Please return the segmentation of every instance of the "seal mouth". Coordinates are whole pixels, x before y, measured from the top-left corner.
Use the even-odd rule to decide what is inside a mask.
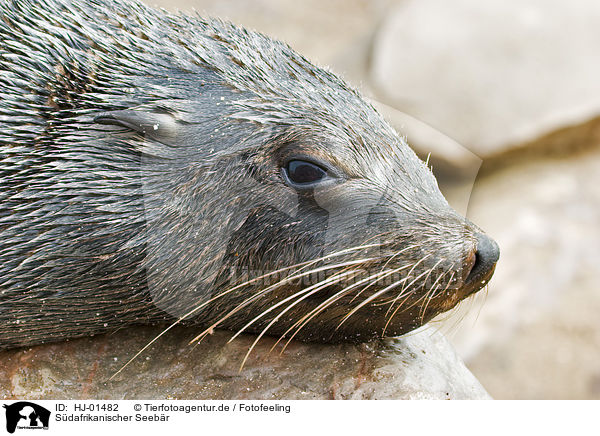
[[[481,233],[477,235],[477,247],[474,256],[474,260],[472,263],[472,267],[464,282],[463,291],[465,297],[477,291],[487,284],[495,270],[496,264],[499,258],[499,248],[497,243],[486,235]]]

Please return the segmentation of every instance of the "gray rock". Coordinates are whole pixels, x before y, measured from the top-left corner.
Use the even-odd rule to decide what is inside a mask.
[[[372,56],[371,80],[379,99],[427,123],[456,140],[483,158],[565,127],[582,124],[600,115],[600,59],[597,55],[600,44],[600,3],[594,0],[580,0],[573,2],[554,0],[493,1],[461,0],[421,0],[400,2],[380,31]]]
[[[580,144],[586,151],[559,159],[538,157],[536,161],[526,161],[487,175],[474,188],[468,215],[497,241],[501,249],[501,256],[487,292],[478,293],[474,301],[461,303],[466,314],[458,313],[450,317],[446,332],[469,367],[496,399],[600,399],[600,369],[598,362],[600,347],[600,293],[597,288],[600,259],[600,149],[600,139],[594,144]]]
[[[139,350],[161,330],[156,328],[133,328],[115,334],[35,347],[27,350],[13,350],[0,353],[0,398],[59,399],[69,398],[118,399],[450,399],[486,399],[490,397],[456,355],[450,345],[440,334],[427,331],[405,337],[359,345],[323,345],[292,342],[284,351],[280,343],[270,352],[276,341],[272,338],[265,338],[260,341],[240,371],[240,366],[248,349],[254,340],[254,336],[242,336],[228,344],[231,333],[218,331],[196,346],[187,345],[198,330],[181,328],[170,331],[110,381],[110,379],[135,352]]]

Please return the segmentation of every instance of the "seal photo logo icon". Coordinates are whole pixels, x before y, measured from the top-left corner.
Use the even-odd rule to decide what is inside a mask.
[[[50,416],[51,412],[43,407],[31,402],[21,401],[23,402],[17,402],[10,405],[2,405],[6,410],[6,428],[9,433],[14,433],[17,428],[22,429],[48,429]]]

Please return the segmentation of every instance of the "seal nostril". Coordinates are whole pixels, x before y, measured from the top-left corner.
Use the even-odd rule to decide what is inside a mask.
[[[462,268],[462,279],[463,283],[466,282],[471,272],[474,268],[477,262],[477,252],[474,250],[470,252],[470,253],[463,263]]]
[[[496,263],[499,258],[499,249],[497,243],[487,236],[483,234],[478,234],[477,237],[478,242],[476,251],[474,254],[474,261],[471,269],[465,280],[465,283],[471,283],[488,278],[494,270]]]
[[[475,258],[473,264],[473,268],[472,266],[471,271],[478,269],[479,266],[481,265],[482,261],[480,253],[477,250],[475,253]]]

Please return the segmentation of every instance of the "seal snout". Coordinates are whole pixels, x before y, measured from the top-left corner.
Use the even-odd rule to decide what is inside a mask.
[[[477,247],[475,252],[471,254],[467,260],[466,264],[471,265],[470,272],[468,267],[464,273],[466,277],[464,281],[465,286],[471,292],[480,289],[491,277],[495,269],[496,264],[499,258],[499,248],[496,242],[485,234],[480,233],[476,235],[477,239]]]

